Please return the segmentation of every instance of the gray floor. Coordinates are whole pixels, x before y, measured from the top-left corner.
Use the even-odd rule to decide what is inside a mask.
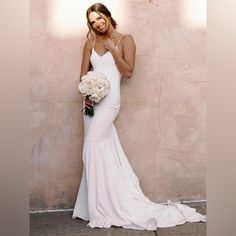
[[[78,219],[73,220],[71,217],[73,212],[54,212],[52,213],[36,213],[30,214],[30,236],[80,236],[87,236],[91,235],[94,236],[157,236],[155,235],[162,236],[206,236],[206,223],[201,222],[197,223],[186,223],[182,225],[168,228],[158,228],[157,231],[151,231],[129,230],[113,226],[109,229],[97,229],[99,228],[92,229],[86,226],[88,222],[83,221]],[[206,214],[206,203],[192,203],[188,205],[197,209],[197,211],[203,214]]]

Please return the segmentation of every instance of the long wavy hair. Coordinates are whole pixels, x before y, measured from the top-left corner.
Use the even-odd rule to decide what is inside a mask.
[[[96,3],[92,5],[87,9],[86,14],[87,21],[87,25],[89,29],[88,34],[87,32],[87,37],[88,39],[91,34],[92,36],[92,31],[94,32],[93,28],[89,20],[89,15],[91,12],[95,12],[100,15],[100,13],[104,14],[106,16],[110,19],[112,25],[115,29],[117,28],[117,24],[115,20],[113,18],[110,11],[108,10],[106,6],[101,3]]]

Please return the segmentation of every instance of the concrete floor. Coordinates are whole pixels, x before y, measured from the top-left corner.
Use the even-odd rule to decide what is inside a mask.
[[[206,223],[201,222],[197,223],[186,223],[182,225],[174,227],[166,228],[159,228],[155,231],[150,231],[130,230],[112,226],[111,228],[107,229],[100,229],[98,228],[92,229],[86,226],[88,222],[78,219],[73,220],[71,217],[73,212],[54,212],[52,213],[34,213],[30,214],[30,236],[91,236],[89,235],[96,236],[158,236],[206,236]],[[203,214],[206,214],[206,203],[192,203],[188,205],[197,209],[197,211]]]

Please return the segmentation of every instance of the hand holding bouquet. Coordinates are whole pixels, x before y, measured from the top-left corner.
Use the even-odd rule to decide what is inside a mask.
[[[87,74],[81,77],[81,81],[78,86],[78,89],[84,97],[85,99],[85,105],[83,109],[85,115],[89,115],[91,118],[94,114],[94,108],[95,104],[100,102],[102,98],[104,98],[107,94],[110,86],[109,82],[105,76],[101,73],[100,73],[93,71],[88,71]]]

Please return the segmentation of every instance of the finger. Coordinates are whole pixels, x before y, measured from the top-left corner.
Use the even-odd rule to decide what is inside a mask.
[[[93,102],[88,98],[86,98],[85,101],[89,102]]]
[[[91,103],[85,102],[86,105],[91,105]]]

